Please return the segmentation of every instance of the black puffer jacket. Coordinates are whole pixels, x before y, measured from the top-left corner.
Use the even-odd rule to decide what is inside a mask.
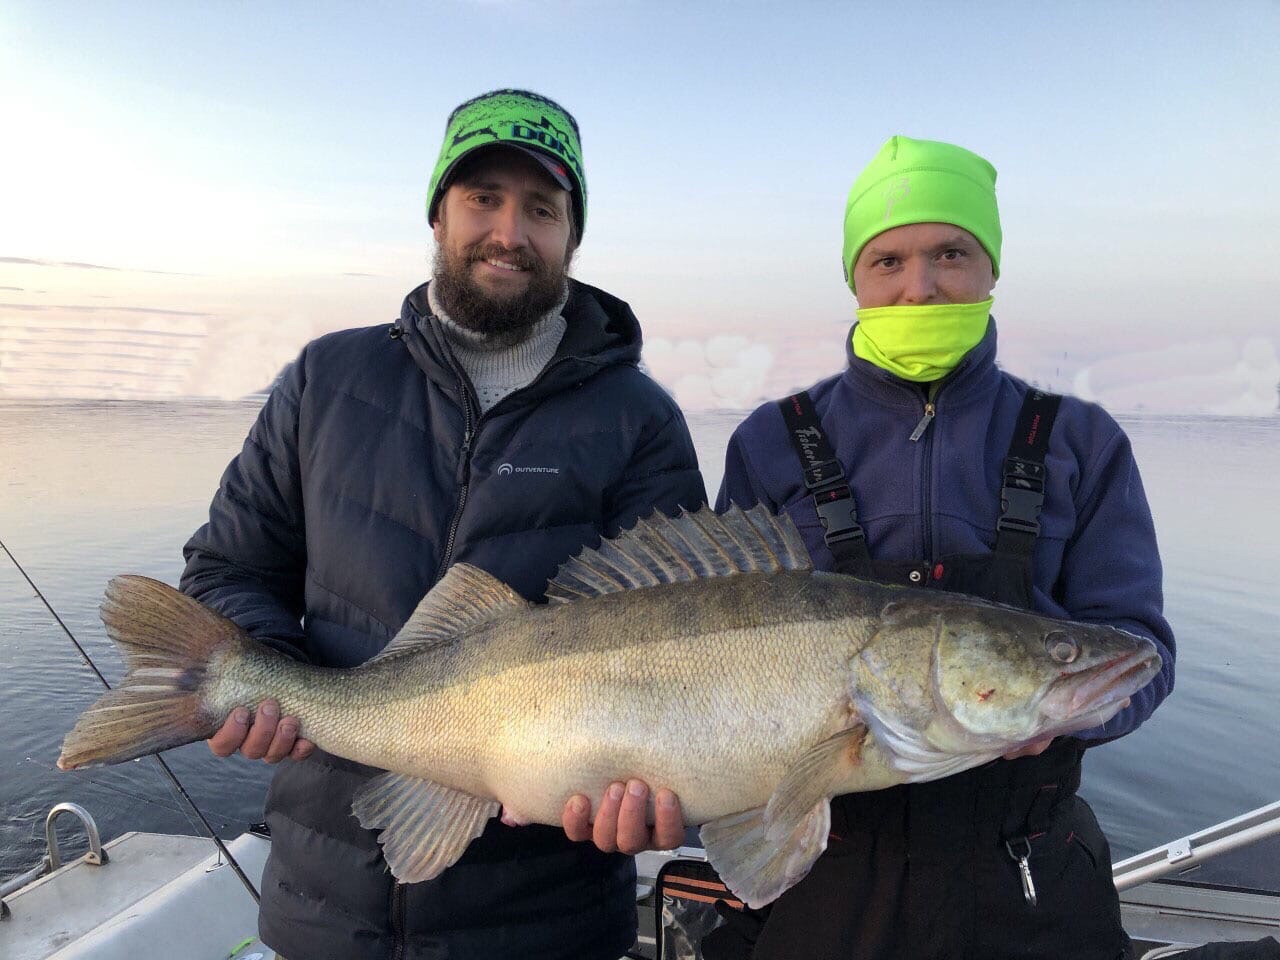
[[[310,343],[273,392],[213,500],[209,522],[188,542],[181,588],[278,648],[317,664],[345,667],[365,662],[388,642],[449,564],[460,560],[479,566],[534,600],[563,560],[655,509],[695,508],[705,497],[686,423],[672,399],[638,369],[640,330],[629,306],[601,291],[572,281],[567,332],[553,360],[536,380],[481,415],[472,390],[428,313],[425,285],[408,295],[399,324],[335,333]],[[392,882],[374,838],[350,814],[351,795],[374,771],[318,751],[305,762],[284,762],[275,777],[266,804],[274,844],[263,880],[260,928],[263,939],[287,957],[314,960],[405,958],[616,958],[633,942],[635,929],[633,861],[568,841],[560,829],[540,826],[510,829],[493,820],[460,861],[434,881],[406,886]]]

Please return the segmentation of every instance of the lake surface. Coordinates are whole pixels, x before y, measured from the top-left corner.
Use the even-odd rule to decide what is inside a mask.
[[[1118,858],[1163,843],[1280,798],[1280,730],[1275,703],[1280,670],[1280,506],[1280,418],[1121,417],[1134,445],[1154,513],[1165,567],[1166,610],[1179,642],[1176,692],[1139,732],[1087,754],[1084,791],[1097,811]],[[218,478],[259,410],[257,403],[0,403],[0,537],[113,684],[123,671],[96,614],[105,583],[119,572],[141,573],[176,584],[184,541],[203,520]],[[53,803],[77,801],[94,813],[105,840],[130,830],[200,832],[152,759],[105,769],[63,774],[54,767],[62,736],[101,688],[33,590],[0,551],[0,880],[29,867],[44,853],[43,820]],[[169,752],[166,759],[217,829],[230,838],[260,817],[269,768],[237,758],[220,762],[200,743]],[[742,412],[693,413],[690,422],[712,496],[721,480],[724,444]],[[1200,876],[1261,885],[1279,878],[1243,878],[1209,864]],[[82,840],[68,827],[68,845],[80,850]]]

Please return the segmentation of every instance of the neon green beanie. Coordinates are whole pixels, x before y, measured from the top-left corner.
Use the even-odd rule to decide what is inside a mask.
[[[518,148],[536,158],[554,179],[570,192],[579,240],[585,225],[587,193],[578,126],[572,115],[553,100],[525,90],[503,89],[483,94],[458,106],[448,117],[443,145],[429,185],[427,204],[428,221],[434,223],[437,205],[460,161],[475,150],[499,144]]]
[[[843,260],[846,282],[856,295],[853,266],[866,243],[884,231],[902,225],[932,222],[953,224],[970,232],[990,256],[994,275],[998,277],[1002,236],[995,193],[996,170],[987,160],[965,149],[948,143],[893,136],[853,183],[845,210]]]

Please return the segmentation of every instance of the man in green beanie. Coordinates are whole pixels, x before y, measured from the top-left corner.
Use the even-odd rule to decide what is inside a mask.
[[[1148,717],[1173,686],[1174,639],[1162,612],[1161,567],[1150,513],[1127,437],[1113,419],[1096,405],[1040,392],[997,366],[992,290],[1000,273],[1002,238],[992,164],[959,145],[892,137],[852,185],[844,217],[844,276],[859,305],[843,371],[783,401],[762,406],[737,428],[730,442],[717,509],[761,503],[794,519],[818,567],[919,589],[954,590],[1064,618],[1113,624],[1152,639],[1163,658],[1163,670],[1103,727],[1023,745],[997,762],[941,780],[835,799],[828,847],[807,876],[765,911],[725,911],[727,922],[704,941],[705,956],[772,958],[1098,958],[1129,957],[1105,840],[1087,804],[1077,796],[1083,750],[1129,733]]]
[[[182,588],[284,654],[331,668],[353,667],[375,656],[402,627],[424,594],[458,561],[481,567],[534,601],[563,560],[656,510],[695,509],[706,497],[684,418],[670,396],[638,369],[641,329],[626,302],[566,276],[586,223],[587,189],[577,122],[560,104],[527,90],[498,90],[465,102],[451,114],[427,193],[427,215],[437,243],[431,281],[411,291],[394,323],[331,334],[309,344],[273,390],[240,455],[228,467],[205,524],[187,544]],[[261,939],[291,960],[425,960],[429,959],[616,960],[635,942],[635,867],[631,858],[570,839],[561,827],[515,826],[516,814],[490,820],[459,861],[431,881],[401,885],[389,873],[378,842],[414,842],[364,829],[352,814],[352,798],[378,771],[326,754],[301,737],[299,722],[270,701],[237,711],[209,742],[213,752],[279,763],[265,807],[273,845],[261,884]],[[643,843],[677,844],[681,836],[678,809],[670,811]],[[402,804],[410,809],[428,787],[406,780]]]

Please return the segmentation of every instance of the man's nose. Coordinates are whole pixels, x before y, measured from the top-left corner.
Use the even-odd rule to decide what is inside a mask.
[[[527,245],[527,228],[523,211],[513,204],[506,204],[497,212],[491,225],[491,236],[493,240],[501,244],[505,249],[516,249]]]
[[[932,262],[927,258],[912,257],[906,262],[903,274],[902,303],[912,305],[927,304],[936,299],[937,291],[936,277]]]

